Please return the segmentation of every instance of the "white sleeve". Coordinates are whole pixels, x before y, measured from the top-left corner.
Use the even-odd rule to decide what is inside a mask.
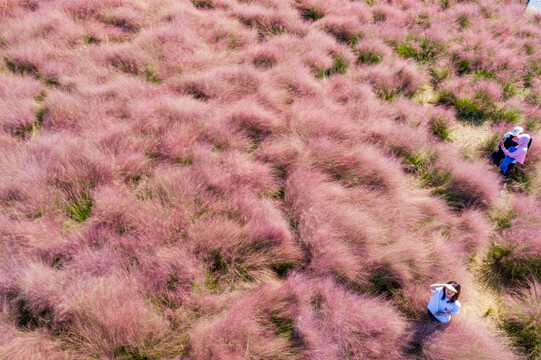
[[[455,315],[459,313],[461,306],[460,302],[458,301],[459,300],[455,301],[453,308],[450,312],[451,312],[451,314]]]
[[[505,139],[506,138],[513,137],[513,134],[511,132],[507,132],[509,133],[504,134]]]

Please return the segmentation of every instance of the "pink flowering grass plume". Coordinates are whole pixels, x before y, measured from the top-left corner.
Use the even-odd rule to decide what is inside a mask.
[[[47,359],[56,360],[62,360],[71,358],[77,355],[71,351],[60,350],[60,341],[52,339],[44,333],[38,332],[30,332],[21,330],[12,325],[7,325],[3,324],[0,328],[2,335],[0,339],[0,352],[3,358],[9,359],[20,360],[26,359],[31,360]]]
[[[406,325],[396,314],[391,307],[383,301],[350,294],[328,280],[316,281],[298,275],[292,277],[284,284],[269,282],[261,285],[242,298],[232,299],[225,312],[211,319],[201,319],[196,326],[190,344],[199,358],[207,358],[212,355],[216,358],[241,358],[247,354],[260,357],[275,356],[279,354],[302,358],[331,358],[347,354],[355,356],[362,355],[369,358],[400,358],[401,335]],[[273,331],[282,335],[275,340],[261,342],[247,339],[254,339],[254,335],[258,334],[257,338],[270,338]],[[365,310],[351,312],[351,308],[357,308]],[[386,343],[373,342],[374,337]],[[380,331],[374,332],[375,325]],[[366,336],[358,336],[359,332]]]
[[[401,60],[398,60],[392,64],[381,64],[367,70],[366,76],[366,80],[372,84],[377,95],[384,100],[391,100],[400,94],[410,97],[424,85],[427,81],[426,76],[422,73],[416,72],[409,63]]]
[[[292,117],[289,123],[289,128],[302,137],[305,141],[320,137],[327,137],[336,140],[352,140],[363,134],[340,108],[329,105],[329,107],[324,108],[318,98],[311,97],[297,101],[291,105]],[[331,123],[327,121],[330,114],[335,120]]]
[[[40,95],[43,90],[43,86],[37,81],[31,78],[12,75],[2,74],[2,84],[0,90],[1,98],[0,105],[3,114],[1,126],[2,131],[24,138],[28,138],[32,134],[32,130],[36,127],[36,112],[39,108]]]
[[[523,5],[513,3],[397,0],[392,3],[306,0],[195,0],[191,1],[71,0],[46,1],[0,1],[0,290],[0,357],[9,359],[128,358],[267,359],[408,358],[413,325],[427,313],[428,284],[453,278],[463,285],[463,310],[444,331],[433,333],[415,355],[427,358],[514,358],[507,341],[524,356],[533,354],[528,328],[536,318],[539,245],[538,154],[536,123],[539,117],[539,16],[523,13]],[[519,124],[535,139],[523,166],[517,166],[503,195],[496,169],[483,160],[493,139]],[[509,297],[494,296],[510,306],[501,313],[513,325],[501,339],[481,320],[468,317],[478,295],[470,290],[481,280],[477,264],[497,286],[509,288]],[[467,131],[477,131],[488,139],[464,156],[460,144]]]
[[[398,27],[402,27],[406,25],[407,19],[405,12],[398,8],[394,6],[387,4],[381,3],[377,4],[371,8],[372,12],[373,20],[376,23],[381,23],[393,25]]]
[[[478,207],[485,208],[495,203],[499,192],[499,184],[497,178],[491,175],[491,171],[486,164],[472,163],[465,161],[458,162],[455,157],[444,155],[437,160],[434,171],[432,170],[430,185],[436,186],[436,192],[440,193],[451,205],[459,208],[466,207]]]
[[[116,273],[108,277],[89,279],[73,286],[68,298],[64,300],[60,306],[58,317],[68,323],[67,341],[72,343],[81,353],[89,355],[101,354],[105,356],[112,356],[121,347],[125,347],[127,352],[142,346],[144,341],[152,341],[158,334],[166,329],[167,324],[153,311],[150,303],[136,291],[137,287],[124,276]]]
[[[406,324],[390,304],[380,299],[368,297],[347,292],[340,286],[335,284],[328,279],[305,279],[302,275],[291,276],[287,284],[298,299],[300,307],[298,316],[295,321],[295,331],[303,343],[302,359],[316,357],[325,359],[346,356],[354,357],[363,356],[369,359],[397,359],[402,358],[401,349],[404,344],[404,333]]]
[[[524,281],[533,275],[537,275],[539,270],[536,260],[541,252],[541,243],[538,235],[541,229],[540,224],[540,219],[539,202],[534,199],[523,197],[517,197],[513,203],[513,208],[508,212],[503,214],[497,219],[503,231],[488,254],[488,260],[494,267],[497,273],[507,279],[513,281]],[[518,243],[516,239],[522,239]]]
[[[479,327],[476,322],[459,314],[452,319],[449,324],[442,330],[436,332],[425,341],[422,356],[428,359],[440,359],[452,356],[459,356],[463,359],[519,359],[521,358],[510,349],[510,345],[498,337],[489,332],[486,328]]]

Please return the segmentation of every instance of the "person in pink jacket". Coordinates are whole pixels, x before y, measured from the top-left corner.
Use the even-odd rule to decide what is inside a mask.
[[[526,154],[529,148],[531,140],[530,136],[526,134],[521,134],[517,136],[518,145],[516,147],[512,147],[508,149],[502,146],[502,151],[506,156],[500,165],[501,170],[503,175],[507,176],[512,168],[514,167],[517,162],[523,165],[525,158]]]

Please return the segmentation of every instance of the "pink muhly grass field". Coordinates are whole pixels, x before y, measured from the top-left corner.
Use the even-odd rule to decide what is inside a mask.
[[[408,358],[513,359],[538,353],[528,329],[537,314],[541,218],[538,201],[540,89],[540,16],[524,13],[519,3],[399,0],[391,3],[305,0],[62,1],[0,1],[0,358],[13,359],[397,359]],[[410,352],[414,326],[423,323],[431,283],[454,279],[463,285],[463,311],[442,331],[433,333],[415,353]],[[535,139],[524,166],[518,166],[503,193],[498,169],[484,158],[494,139],[519,124]],[[509,290],[503,317],[515,321],[503,334],[484,322],[499,322],[492,314],[487,321],[468,316],[480,296],[471,288],[488,278],[494,288]],[[479,277],[479,264],[488,272]]]

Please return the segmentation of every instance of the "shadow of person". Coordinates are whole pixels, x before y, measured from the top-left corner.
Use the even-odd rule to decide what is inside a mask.
[[[414,323],[411,327],[413,334],[410,339],[411,339],[405,349],[405,353],[408,355],[421,355],[425,341],[431,336],[438,331],[442,331],[446,328],[448,324],[440,322],[427,314],[420,320]]]

